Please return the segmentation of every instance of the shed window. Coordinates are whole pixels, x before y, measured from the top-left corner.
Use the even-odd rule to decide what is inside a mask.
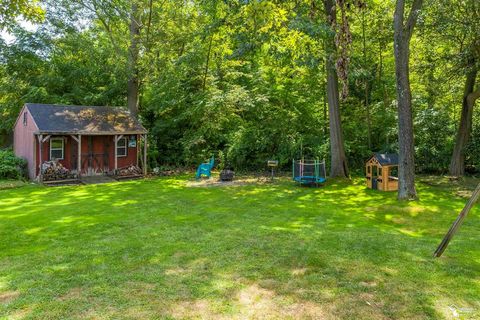
[[[61,138],[52,138],[54,139],[50,139],[50,157],[51,161],[52,159],[63,160],[64,158],[64,140]]]
[[[28,120],[27,112],[24,112],[23,117],[23,125],[26,126],[27,126],[27,118]]]
[[[127,138],[122,138],[118,141],[117,146],[117,157],[123,157],[127,156]]]

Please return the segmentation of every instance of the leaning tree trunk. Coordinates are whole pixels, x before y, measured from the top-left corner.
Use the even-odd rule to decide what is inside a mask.
[[[139,96],[139,83],[138,66],[139,46],[140,26],[140,22],[139,11],[137,3],[133,1],[131,6],[130,21],[130,44],[128,52],[128,66],[127,101],[127,106],[131,113],[135,116],[138,114]]]
[[[475,84],[478,70],[474,68],[467,74],[462,103],[462,108],[460,122],[457,133],[454,148],[449,167],[449,171],[452,176],[463,176],[465,171],[465,152],[464,152],[471,134],[472,126],[473,108],[476,100],[480,94],[480,88],[474,91]]]
[[[336,47],[333,34],[328,37],[326,41],[327,61],[326,60],[327,77],[327,97],[329,109],[329,120],[331,155],[331,166],[330,177],[348,177],[348,167],[344,147],[344,142],[342,132],[339,97],[338,81],[338,77],[335,66],[335,57]],[[336,14],[335,1],[331,0],[324,0],[324,5],[326,13],[327,22],[333,30],[336,24]]]
[[[414,144],[413,123],[411,93],[409,77],[409,69],[410,41],[417,18],[422,4],[422,0],[414,0],[410,13],[406,22],[404,22],[405,0],[397,0],[394,16],[394,48],[396,79],[396,83],[398,110],[398,124],[399,154],[399,179],[398,200],[411,200],[417,198],[414,177],[415,172],[414,153]]]

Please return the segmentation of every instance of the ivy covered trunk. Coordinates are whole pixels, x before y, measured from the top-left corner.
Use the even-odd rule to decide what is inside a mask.
[[[463,176],[465,172],[465,150],[472,131],[472,124],[473,110],[476,99],[480,96],[480,88],[475,91],[474,90],[478,70],[475,68],[467,74],[462,103],[462,107],[460,123],[458,129],[454,148],[449,168],[450,174],[453,176]]]
[[[330,143],[331,153],[331,166],[330,177],[348,177],[348,168],[345,154],[340,111],[338,80],[335,64],[335,57],[336,47],[333,33],[326,39],[327,61],[326,60],[327,81],[327,95],[329,114]],[[336,24],[336,15],[335,2],[332,0],[324,0],[327,23],[331,27],[333,31]]]

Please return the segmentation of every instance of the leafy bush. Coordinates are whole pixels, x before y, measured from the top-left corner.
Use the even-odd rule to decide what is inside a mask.
[[[6,149],[8,150],[0,150],[0,179],[20,179],[26,177],[27,169],[27,162],[23,159],[15,156],[12,150]]]

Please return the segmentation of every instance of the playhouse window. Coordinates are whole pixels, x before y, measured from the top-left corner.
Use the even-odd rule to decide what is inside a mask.
[[[123,157],[127,156],[127,138],[122,138],[118,141],[117,146],[117,157]]]
[[[394,180],[398,180],[398,167],[392,167],[389,173],[389,179]]]
[[[28,120],[27,112],[24,112],[23,117],[23,125],[26,126],[27,124],[27,118]]]
[[[382,168],[378,168],[378,176],[382,176]]]
[[[64,140],[61,138],[55,138],[50,140],[50,157],[51,161],[52,159],[63,160],[64,158]]]

